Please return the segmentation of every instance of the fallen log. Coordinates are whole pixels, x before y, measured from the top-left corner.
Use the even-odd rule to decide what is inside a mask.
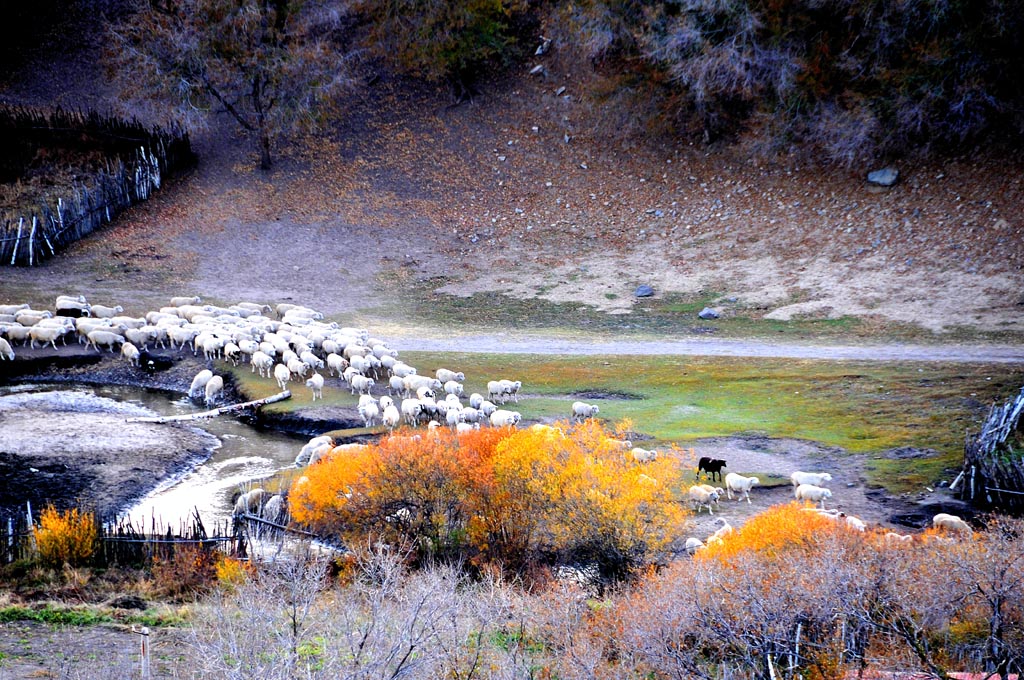
[[[164,416],[134,417],[125,419],[127,423],[165,423],[191,421],[214,417],[222,414],[247,408],[253,408],[282,401],[290,398],[291,394],[288,389],[280,393],[265,398],[237,404],[230,405],[198,413],[175,416]]]

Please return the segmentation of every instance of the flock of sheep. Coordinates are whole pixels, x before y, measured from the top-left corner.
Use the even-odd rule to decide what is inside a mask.
[[[511,400],[517,404],[522,382],[504,379],[487,382],[487,396],[473,392],[463,404],[465,374],[441,367],[431,378],[399,359],[397,352],[365,330],[324,322],[322,314],[308,307],[284,303],[275,306],[244,302],[226,307],[202,304],[199,297],[174,297],[170,305],[136,318],[125,314],[123,307],[88,303],[84,297],[58,296],[54,311],[33,309],[27,304],[0,304],[0,360],[13,360],[15,345],[51,345],[55,350],[70,337],[97,349],[119,350],[126,361],[140,368],[152,347],[192,350],[209,361],[249,362],[252,372],[276,381],[283,392],[293,380],[304,380],[314,400],[323,399],[324,371],[343,380],[352,395],[359,394],[357,410],[367,427],[382,426],[392,430],[401,425],[451,428],[461,433],[487,424],[494,427],[516,427],[522,414],[501,407]],[[833,494],[825,485],[832,480],[831,474],[796,471],[791,476],[796,499],[822,505],[806,508],[857,531],[866,531],[866,524],[858,518],[824,507]],[[730,472],[724,476],[724,488],[703,484],[690,487],[688,494],[696,512],[718,505],[722,495],[751,503],[750,492],[760,479]],[[269,521],[280,523],[283,504],[259,488],[239,497],[235,514],[267,514]],[[189,397],[213,406],[224,394],[224,378],[205,368],[196,375],[189,388]],[[360,444],[337,445],[327,436],[310,439],[296,457],[296,466],[310,465],[331,452]],[[659,452],[633,446],[629,440],[616,441],[636,463],[656,460]],[[600,407],[577,400],[571,406],[570,415],[574,422],[594,418]],[[934,526],[960,532],[972,530],[957,516],[940,514],[933,519]],[[724,460],[701,458],[697,476],[704,472],[720,481]],[[720,540],[733,529],[720,517],[721,526],[707,541]],[[695,537],[686,542],[690,553],[706,545]],[[386,384],[386,393],[374,398],[372,390]],[[905,541],[911,537],[889,532],[886,537]]]
[[[789,476],[794,489],[794,496],[797,501],[810,501],[813,505],[805,506],[803,510],[835,522],[851,530],[863,533],[867,531],[868,525],[862,519],[835,509],[827,510],[824,501],[832,499],[832,491],[825,486],[833,480],[829,472],[813,472],[795,471]],[[713,514],[712,505],[717,506],[723,494],[731,501],[735,493],[737,501],[746,500],[750,504],[750,491],[761,482],[759,478],[730,472],[724,476],[724,487],[716,487],[709,484],[697,484],[689,488],[688,496],[697,514],[705,507]],[[725,518],[717,518],[719,528],[704,541],[692,536],[686,540],[685,549],[691,554],[722,540],[734,530]],[[973,531],[969,524],[958,516],[944,513],[934,515],[932,523],[934,528],[952,532],[970,535]],[[726,466],[725,461],[703,458],[698,463],[697,480],[704,471],[714,482],[714,472],[718,473],[721,482],[721,468]],[[884,534],[885,540],[906,542],[914,539],[911,535],[891,531]]]

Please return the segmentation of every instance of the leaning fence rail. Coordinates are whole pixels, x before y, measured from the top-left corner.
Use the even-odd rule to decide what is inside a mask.
[[[162,183],[165,177],[193,163],[194,159],[187,133],[179,129],[148,128],[139,122],[59,109],[45,113],[22,107],[0,107],[0,150],[28,145],[74,146],[83,144],[82,138],[101,140],[114,150],[108,155],[104,168],[96,171],[86,180],[66,189],[66,195],[50,200],[38,198],[25,205],[0,211],[0,266],[33,266],[110,221],[122,210],[149,197]]]

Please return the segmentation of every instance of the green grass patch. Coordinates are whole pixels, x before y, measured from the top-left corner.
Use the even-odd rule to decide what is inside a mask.
[[[108,614],[99,612],[94,609],[78,608],[65,608],[47,607],[36,609],[20,606],[9,606],[0,609],[0,622],[5,623],[20,621],[32,621],[54,625],[86,626],[112,622],[115,620]]]
[[[596,399],[601,417],[611,421],[632,420],[634,430],[654,438],[640,444],[646,447],[675,443],[686,448],[695,439],[746,433],[811,440],[868,456],[868,481],[896,492],[932,484],[961,462],[964,432],[978,429],[990,404],[1014,394],[1024,380],[1023,366],[938,363],[907,363],[673,356],[563,356],[404,352],[403,359],[427,373],[442,366],[456,367],[467,375],[466,392],[486,392],[486,381],[503,377],[524,382],[518,407],[525,419],[567,419],[574,393],[584,392],[639,395],[642,399]],[[938,450],[939,457],[892,460],[870,455],[903,445]]]
[[[346,390],[325,387],[323,391],[323,399],[313,402],[311,390],[305,386],[305,380],[292,382],[287,386],[292,395],[290,399],[261,407],[267,413],[287,413],[316,406],[321,407],[355,407],[358,403],[358,395],[352,395]],[[274,378],[261,378],[258,373],[253,373],[248,365],[241,365],[237,367],[225,367],[232,375],[239,391],[248,399],[252,400],[265,398],[281,392]],[[323,373],[326,379],[330,377],[327,373]]]

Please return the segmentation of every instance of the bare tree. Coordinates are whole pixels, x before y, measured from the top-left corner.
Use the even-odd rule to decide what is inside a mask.
[[[301,124],[314,122],[316,115],[348,82],[345,59],[331,42],[332,32],[338,28],[343,14],[337,2],[306,2],[302,0],[133,0],[132,10],[112,30],[108,56],[111,69],[128,100],[172,107],[174,118],[190,126],[201,123],[209,112],[227,112],[258,145],[261,168],[271,167],[273,140]]]

